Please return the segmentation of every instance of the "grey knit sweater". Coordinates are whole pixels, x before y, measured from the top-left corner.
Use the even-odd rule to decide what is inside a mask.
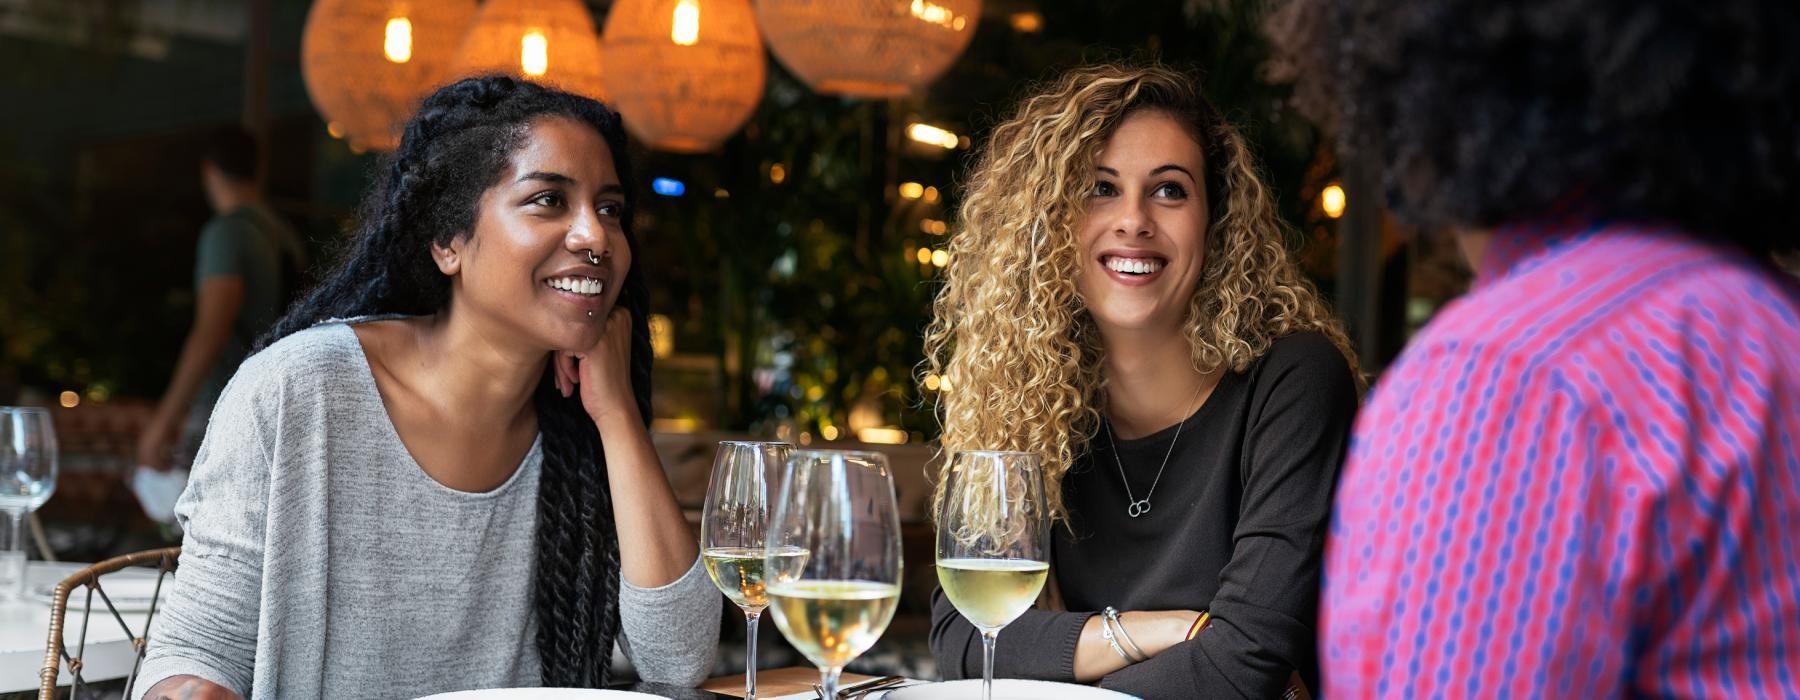
[[[247,360],[222,395],[176,514],[185,532],[179,573],[154,627],[137,694],[170,675],[193,674],[232,688],[248,698],[405,697],[459,689],[538,686],[541,672],[532,599],[541,445],[535,443],[513,477],[488,493],[451,490],[426,475],[407,452],[385,410],[359,341],[349,325],[335,322],[292,335]],[[650,590],[622,583],[620,597],[624,648],[644,680],[693,686],[710,671],[718,636],[720,596],[697,562],[681,579]]]

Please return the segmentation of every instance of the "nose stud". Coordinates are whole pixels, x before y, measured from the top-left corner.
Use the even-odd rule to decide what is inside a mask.
[[[591,264],[598,265],[602,259],[594,253],[591,249],[588,249],[583,251],[586,255],[587,260]]]

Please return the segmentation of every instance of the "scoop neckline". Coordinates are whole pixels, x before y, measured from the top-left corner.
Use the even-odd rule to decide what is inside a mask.
[[[383,398],[368,356],[354,325],[371,321],[404,318],[399,316],[387,316],[343,320],[335,322],[347,336],[346,340],[353,348],[361,370],[366,392],[364,399],[372,399],[381,412],[380,429],[384,437],[406,457],[409,472],[434,487],[457,497],[480,499],[496,498],[508,492],[534,462],[540,459],[543,439],[542,430],[538,431],[531,446],[509,477],[500,484],[486,491],[468,491],[448,486],[430,475],[411,452],[401,437]]]

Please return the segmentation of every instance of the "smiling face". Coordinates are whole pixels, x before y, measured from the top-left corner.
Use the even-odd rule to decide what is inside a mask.
[[[476,315],[486,325],[504,328],[508,336],[547,350],[588,351],[598,342],[607,314],[615,304],[632,261],[621,220],[627,202],[609,148],[594,128],[569,118],[549,117],[532,122],[496,184],[482,194],[472,234],[432,250],[441,271],[452,277],[452,307]]]
[[[1201,276],[1209,215],[1205,192],[1204,153],[1190,130],[1163,112],[1145,111],[1127,116],[1096,156],[1093,189],[1087,194],[1078,228],[1082,258],[1076,284],[1088,310],[1101,331],[1179,331]]]

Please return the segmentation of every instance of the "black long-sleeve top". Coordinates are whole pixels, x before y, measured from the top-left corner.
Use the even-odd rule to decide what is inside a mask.
[[[1070,515],[1069,527],[1055,526],[1052,538],[1053,574],[1069,612],[1031,609],[999,633],[995,663],[996,676],[1073,682],[1075,650],[1085,621],[1108,604],[1122,610],[1211,610],[1213,622],[1194,639],[1103,678],[1101,686],[1148,698],[1279,698],[1294,671],[1312,688],[1318,688],[1315,626],[1322,554],[1335,481],[1346,451],[1358,399],[1355,381],[1342,354],[1323,335],[1307,332],[1282,337],[1243,373],[1227,372],[1202,406],[1187,421],[1171,453],[1176,425],[1138,439],[1117,441],[1116,452],[1103,430],[1064,478],[1064,499]],[[945,678],[980,677],[982,658],[980,636],[939,591],[935,593],[931,645]],[[1119,463],[1139,499],[1148,491],[1166,454],[1171,454],[1147,514],[1131,518]]]

